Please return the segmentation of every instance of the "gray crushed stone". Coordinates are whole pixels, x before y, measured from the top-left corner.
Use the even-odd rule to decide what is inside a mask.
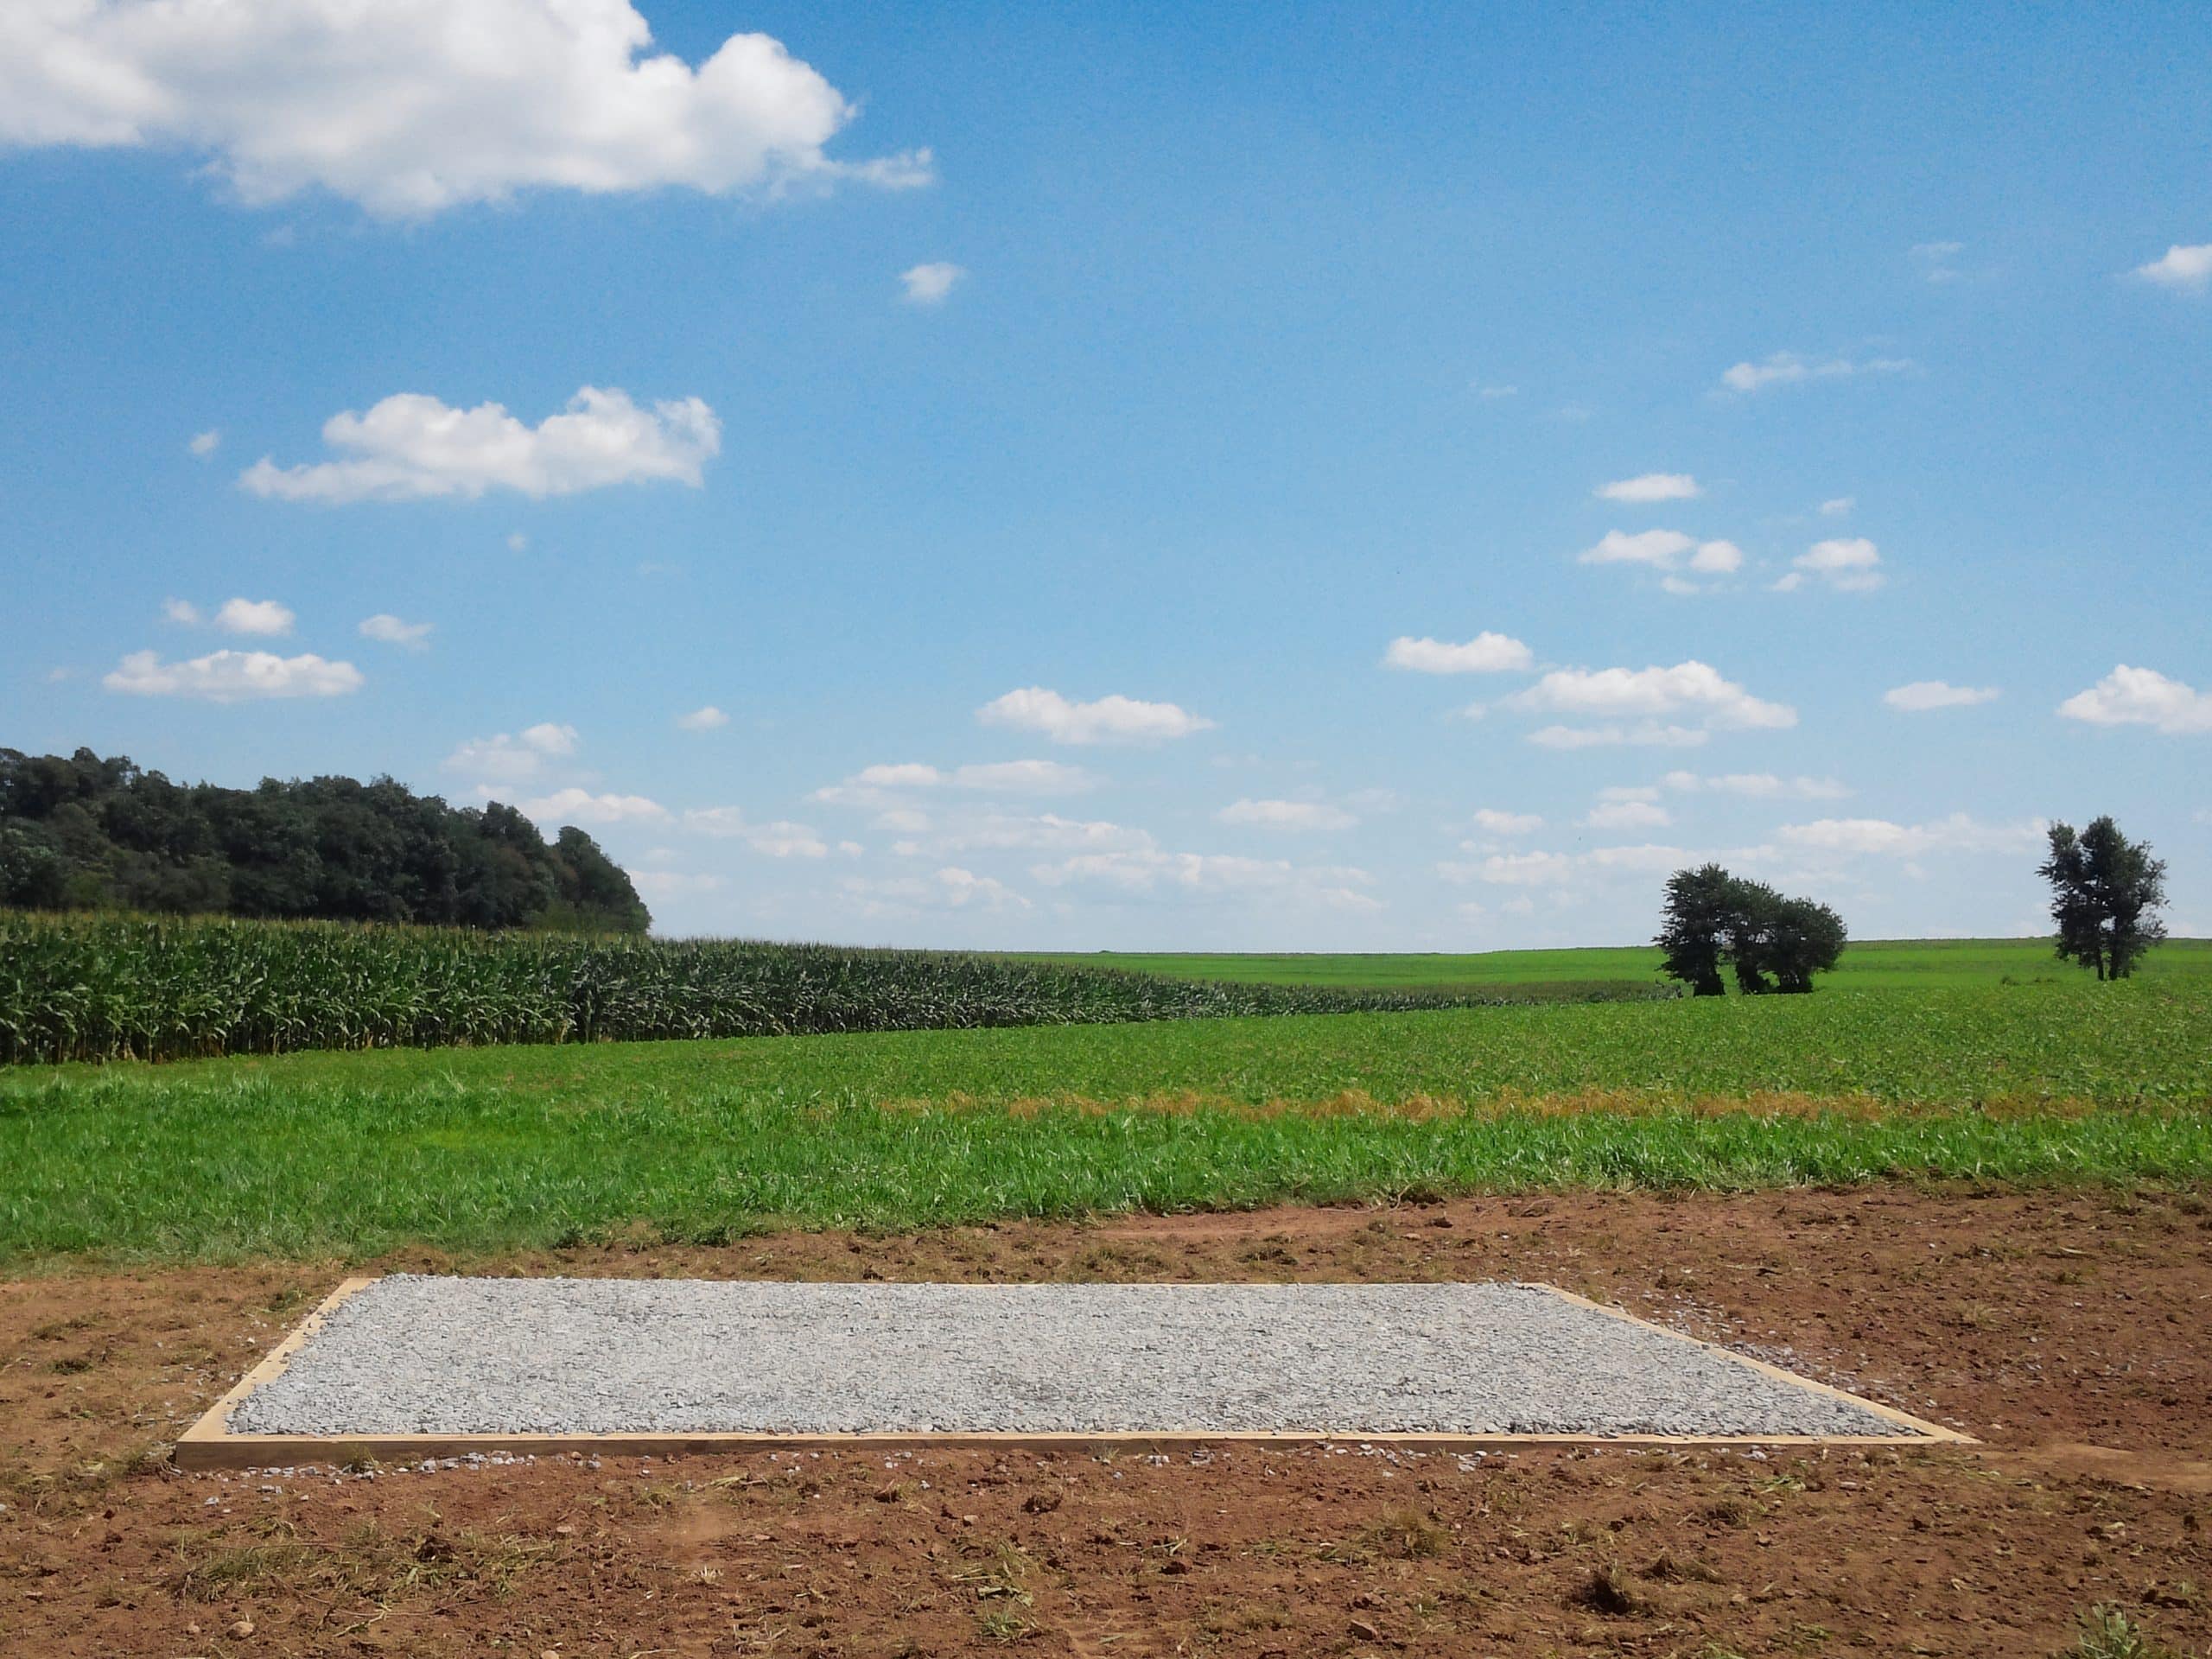
[[[386,1277],[344,1302],[277,1377],[257,1389],[232,1414],[230,1432],[340,1437],[410,1433],[1319,1433],[1347,1437],[1385,1433],[1904,1436],[1910,1432],[1868,1409],[1527,1285],[926,1284],[484,1278],[398,1274]]]

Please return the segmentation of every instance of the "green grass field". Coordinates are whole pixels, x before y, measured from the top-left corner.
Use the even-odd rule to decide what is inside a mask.
[[[901,1228],[987,1219],[1376,1199],[1450,1192],[1569,1187],[1726,1188],[1891,1179],[2202,1184],[2212,1178],[2212,978],[2170,973],[2134,982],[1827,989],[1811,997],[1493,1007],[1437,1012],[582,1046],[370,1052],[0,1071],[0,1258],[225,1259],[260,1255],[358,1256],[416,1244],[468,1255],[614,1236],[713,1241],[783,1225]]]
[[[1198,980],[1402,991],[1494,990],[1501,988],[1645,982],[1659,978],[1660,952],[1652,946],[1629,946],[1466,954],[1236,954],[1058,953],[1036,958]],[[2082,970],[2056,960],[2048,939],[1855,940],[1846,950],[1837,969],[1820,981],[1823,988],[1855,988],[2071,982]],[[2177,939],[2165,942],[2147,956],[2139,973],[2145,980],[2212,979],[2212,939]]]

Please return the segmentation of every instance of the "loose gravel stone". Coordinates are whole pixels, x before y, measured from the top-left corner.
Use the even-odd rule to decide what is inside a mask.
[[[1708,1349],[1577,1304],[1539,1286],[1499,1283],[1394,1285],[798,1283],[394,1275],[384,1278],[344,1302],[275,1379],[258,1387],[232,1414],[230,1432],[347,1438],[411,1433],[1319,1433],[1351,1438],[1392,1433],[1723,1436],[1910,1434],[1858,1403],[1772,1376]]]

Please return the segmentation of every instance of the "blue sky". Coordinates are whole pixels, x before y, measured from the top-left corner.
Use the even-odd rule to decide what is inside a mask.
[[[0,21],[1,743],[124,753],[181,779],[385,772],[461,803],[493,796],[588,828],[637,876],[664,931],[1065,948],[1471,949],[1646,938],[1666,870],[1709,855],[1835,904],[1860,937],[2035,931],[2037,823],[2110,810],[2170,858],[2176,931],[2212,932],[2212,21],[2201,7],[1323,8],[800,7],[396,0],[346,35],[337,3],[31,4]]]

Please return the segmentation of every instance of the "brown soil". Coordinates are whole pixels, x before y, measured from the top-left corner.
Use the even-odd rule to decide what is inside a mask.
[[[1549,1653],[2041,1655],[2071,1650],[2078,1612],[2118,1606],[2183,1653],[2212,1643],[2212,1207],[2202,1194],[1930,1194],[1865,1190],[1728,1197],[1596,1196],[987,1229],[917,1236],[775,1236],[721,1249],[593,1249],[488,1264],[520,1272],[976,1279],[1530,1279],[1548,1281],[1850,1387],[1982,1438],[1984,1448],[1777,1454],[1605,1449],[1458,1455],[1233,1449],[1114,1459],[945,1451],[894,1457],[821,1453],[188,1478],[167,1467],[164,1445],[341,1276],[336,1266],[283,1265],[41,1277],[0,1287],[0,1652],[8,1655],[913,1655],[1012,1651],[1073,1656]],[[381,1267],[452,1265],[417,1255]]]

